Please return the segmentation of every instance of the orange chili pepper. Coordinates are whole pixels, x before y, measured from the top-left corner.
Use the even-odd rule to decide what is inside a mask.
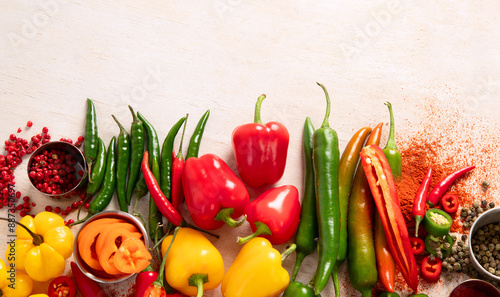
[[[140,238],[131,237],[124,240],[116,252],[114,256],[113,262],[116,268],[123,273],[136,273],[140,272],[146,268],[150,264],[149,260],[153,258],[148,251],[144,243]]]
[[[142,234],[138,232],[131,232],[126,229],[122,227],[115,227],[115,224],[105,229],[98,238],[96,244],[96,251],[98,255],[100,265],[101,265],[105,272],[109,274],[116,275],[124,273],[117,269],[114,263],[114,256],[122,242],[131,237],[141,238]]]

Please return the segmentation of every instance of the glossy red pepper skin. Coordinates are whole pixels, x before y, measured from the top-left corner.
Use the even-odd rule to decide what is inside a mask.
[[[149,286],[151,286],[153,282],[155,282],[158,277],[158,273],[154,271],[141,271],[137,276],[135,282],[136,283],[135,288],[135,297],[145,297],[149,296],[145,294]]]
[[[364,148],[360,154],[363,168],[365,172],[375,203],[383,225],[391,253],[404,278],[410,287],[417,292],[418,283],[418,279],[416,263],[409,238],[408,231],[404,218],[399,205],[395,185],[390,166],[381,148],[375,145],[369,145]]]
[[[176,157],[173,159],[172,170],[172,188],[171,192],[172,206],[179,211],[183,202],[184,198],[182,182],[182,173],[184,169],[185,161],[182,157]]]
[[[431,207],[438,205],[441,198],[449,188],[453,182],[465,174],[475,168],[475,166],[469,166],[456,171],[447,176],[437,184],[429,194],[427,203]]]
[[[289,132],[283,124],[274,121],[263,124],[260,119],[260,105],[266,96],[262,94],[257,101],[255,115],[255,122],[239,126],[233,131],[232,138],[232,144],[238,172],[243,181],[252,187],[258,187],[263,185],[276,183],[283,175],[286,163],[287,153],[289,142]]]
[[[436,257],[432,262],[429,258],[429,255],[422,260],[422,276],[426,281],[431,282],[435,282],[439,280],[442,268],[442,260]]]
[[[108,297],[105,291],[101,288],[99,284],[94,281],[86,276],[78,267],[76,263],[72,261],[70,264],[73,277],[80,293],[84,297]]]
[[[431,167],[429,167],[428,171],[423,180],[417,192],[415,197],[413,206],[412,215],[414,218],[416,223],[415,230],[415,236],[418,237],[418,232],[419,226],[424,217],[428,191],[431,181],[433,172]]]
[[[170,222],[176,226],[178,226],[182,223],[183,219],[181,215],[177,211],[168,200],[161,190],[159,185],[153,173],[149,167],[148,161],[149,155],[148,151],[145,150],[142,163],[142,171],[149,191],[158,209],[164,217],[166,217]]]
[[[76,287],[74,282],[73,279],[67,276],[59,276],[51,281],[48,288],[48,294],[46,294],[50,297],[59,297],[57,289],[58,285],[62,285],[64,287],[59,288],[59,290],[63,289],[63,288],[68,290],[69,294],[66,296],[70,297],[74,297],[76,293]]]
[[[425,246],[424,242],[421,238],[415,237],[411,237],[410,240],[412,248],[412,250],[415,255],[419,255],[420,254],[425,250]]]
[[[450,214],[452,214],[456,212],[458,210],[459,206],[458,198],[455,195],[451,194],[447,194],[445,195],[444,195],[441,201],[442,206],[445,211]]]
[[[233,213],[229,216],[234,219],[243,215],[245,206],[249,203],[249,195],[247,189],[243,183],[223,160],[214,154],[206,154],[198,158],[192,157],[187,159],[185,163],[182,178],[185,201],[189,212],[195,224],[199,227],[205,230],[212,230],[220,228],[225,222],[216,218],[221,210],[233,208]]]
[[[274,245],[282,244],[290,240],[294,235],[299,223],[301,206],[299,200],[299,194],[297,188],[291,184],[279,187],[268,190],[251,202],[245,208],[245,214],[253,232],[260,231],[264,228],[271,232],[264,232],[259,236],[266,238]],[[266,227],[259,227],[262,223]],[[256,224],[258,222],[261,224]]]

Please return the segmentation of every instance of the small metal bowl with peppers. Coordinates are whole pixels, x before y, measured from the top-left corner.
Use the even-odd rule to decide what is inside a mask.
[[[500,264],[497,264],[497,260],[500,260],[500,208],[494,208],[485,212],[480,216],[477,219],[472,226],[469,237],[469,252],[471,264],[476,270],[487,278],[493,281],[500,282]]]
[[[41,193],[55,199],[66,198],[70,198],[77,194],[80,189],[86,184],[86,164],[82,152],[76,147],[69,143],[61,141],[53,141],[44,144],[34,151],[28,162],[27,168],[27,172],[30,182],[35,189]]]

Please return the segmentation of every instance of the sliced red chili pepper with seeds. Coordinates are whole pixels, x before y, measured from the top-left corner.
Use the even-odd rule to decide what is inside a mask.
[[[447,212],[451,214],[451,213],[455,213],[458,209],[459,205],[458,199],[455,195],[451,194],[447,194],[442,198],[441,202],[443,209]]]
[[[438,258],[436,257],[432,260],[429,259],[429,255],[423,259],[422,264],[422,276],[426,281],[431,282],[435,282],[439,280],[441,271],[442,269],[442,261]]]
[[[48,289],[48,296],[51,297],[74,297],[76,293],[76,287],[74,282],[73,279],[67,276],[59,276],[51,281],[51,282]]]
[[[422,253],[425,249],[425,245],[423,240],[417,237],[410,237],[410,241],[412,248],[413,253],[416,255],[418,255]]]

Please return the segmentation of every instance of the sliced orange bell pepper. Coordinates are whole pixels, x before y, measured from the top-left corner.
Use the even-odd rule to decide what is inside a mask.
[[[114,256],[113,262],[116,268],[123,273],[138,273],[145,269],[150,264],[149,260],[153,258],[152,257],[144,243],[140,238],[131,237],[124,240],[116,252]]]
[[[131,232],[123,227],[114,227],[118,224],[115,224],[103,230],[97,239],[96,246],[96,250],[99,259],[99,263],[102,267],[105,272],[109,274],[114,275],[123,274],[121,271],[117,269],[114,263],[114,256],[122,242],[129,238],[133,237],[137,238],[141,238],[142,234],[138,232]]]

